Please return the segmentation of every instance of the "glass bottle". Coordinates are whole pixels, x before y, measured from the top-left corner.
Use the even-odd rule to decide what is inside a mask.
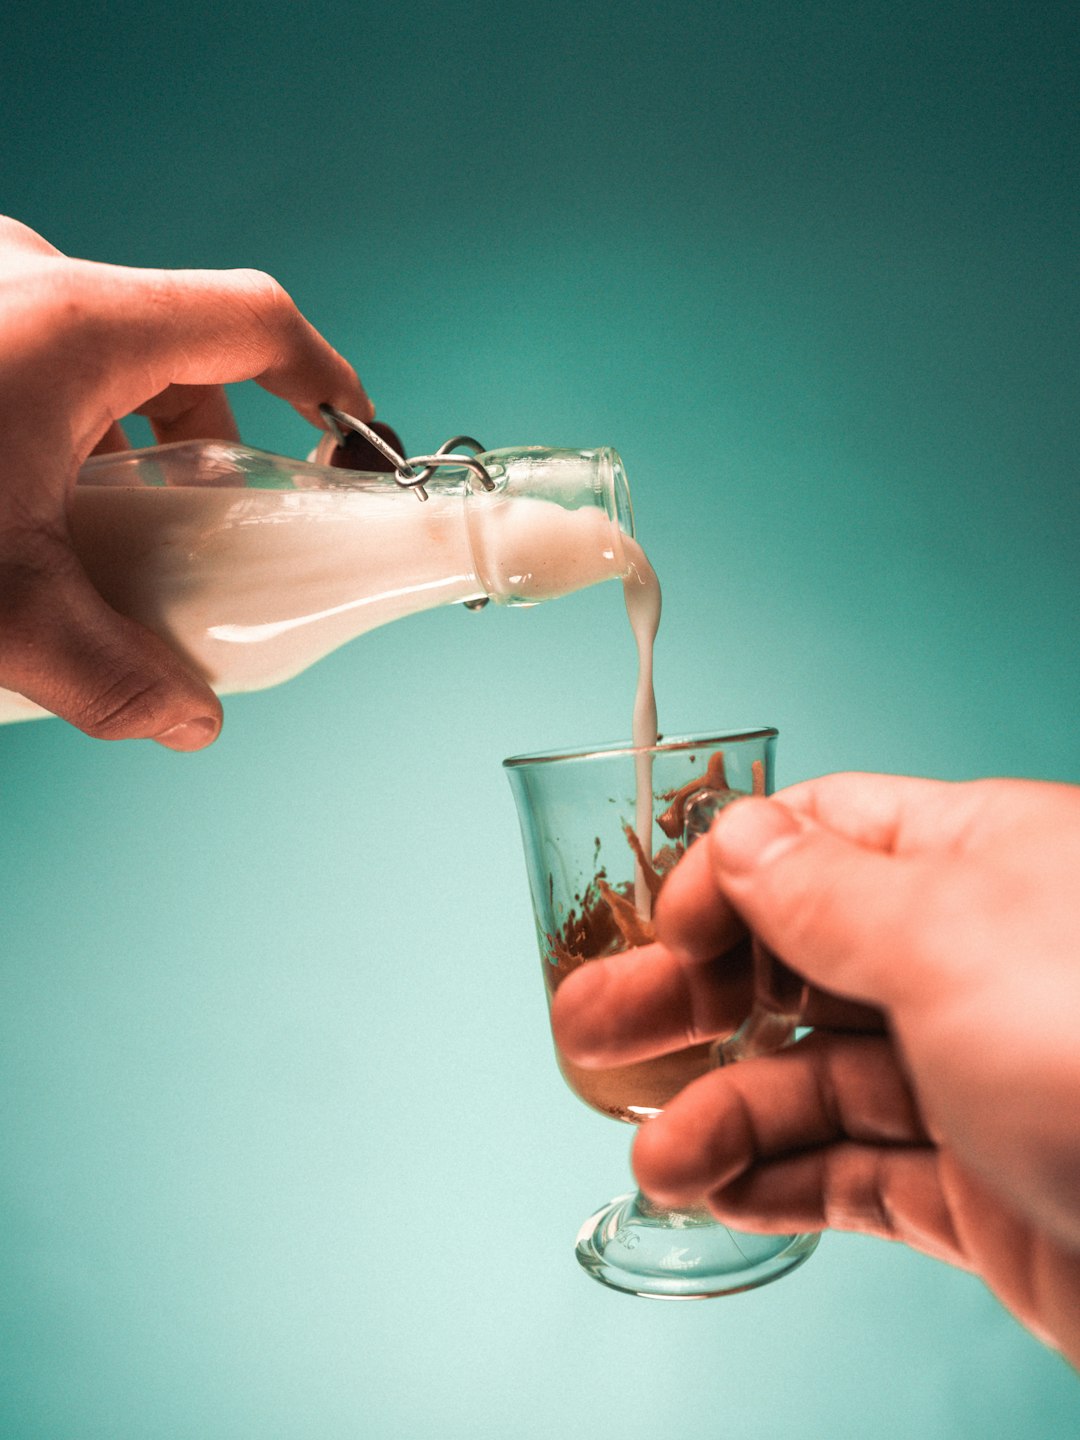
[[[439,454],[437,468],[424,469],[424,503],[395,473],[377,473],[378,455],[369,451],[371,469],[340,468],[358,462],[328,436],[310,461],[298,461],[233,443],[183,442],[92,457],[80,470],[68,504],[73,545],[96,588],[115,609],[158,633],[221,694],[255,690],[284,682],[358,634],[425,609],[453,603],[531,605],[628,572],[623,536],[633,537],[632,510],[623,462],[612,448],[569,450],[522,447],[466,456]],[[0,722],[33,718],[49,713],[17,694],[0,688]]]

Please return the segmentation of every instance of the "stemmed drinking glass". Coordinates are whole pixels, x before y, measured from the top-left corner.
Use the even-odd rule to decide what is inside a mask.
[[[670,740],[646,749],[619,747],[512,757],[504,762],[518,809],[548,1000],[574,968],[649,941],[649,906],[666,873],[722,807],[740,795],[772,793],[776,730],[763,730]],[[817,1234],[755,1235],[729,1229],[706,1212],[665,1209],[632,1192],[610,1202],[585,1221],[576,1240],[578,1261],[595,1279],[622,1291],[659,1298],[705,1298],[756,1287],[790,1272],[810,1255],[818,1243]],[[795,1036],[803,990],[796,976],[753,942],[754,1000],[743,1023],[731,1036],[632,1064],[598,1070],[579,1067],[555,1049],[567,1085],[587,1104],[613,1119],[635,1124],[654,1116],[683,1086],[714,1067],[781,1048]],[[652,825],[644,835],[636,801],[640,786],[652,794]]]

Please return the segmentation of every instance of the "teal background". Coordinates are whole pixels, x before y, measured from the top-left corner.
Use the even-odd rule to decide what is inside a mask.
[[[414,453],[463,428],[487,443],[615,444],[631,472],[639,530],[666,592],[656,671],[665,731],[776,723],[781,782],[849,766],[952,777],[1015,773],[1078,781],[1077,200],[1077,8],[1070,4],[535,3],[126,4],[17,7],[0,46],[1,204],[70,253],[133,264],[262,267],[274,273],[359,371]],[[618,588],[605,586],[528,612],[436,612],[369,635],[282,689],[227,701],[222,740],[201,757],[91,741],[53,721],[0,731],[3,962],[0,981],[0,1434],[20,1440],[310,1440],[485,1437],[956,1440],[1080,1434],[1080,1382],[968,1277],[885,1243],[831,1234],[804,1270],[770,1289],[708,1306],[651,1306],[605,1292],[577,1273],[571,1239],[587,1210],[625,1186],[628,1134],[589,1113],[561,1086],[550,1051],[515,817],[498,761],[510,752],[626,736],[634,663]],[[245,436],[262,447],[303,454],[312,432],[280,403],[244,386],[234,398]]]

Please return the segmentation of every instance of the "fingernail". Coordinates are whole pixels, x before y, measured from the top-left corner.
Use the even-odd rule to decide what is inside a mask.
[[[206,747],[215,737],[218,731],[217,721],[210,717],[199,717],[174,726],[154,738],[155,742],[163,746],[179,752],[192,752]]]
[[[743,874],[772,859],[802,832],[802,828],[796,816],[778,801],[761,798],[747,798],[731,805],[714,824],[710,838],[712,855],[724,870],[734,875]]]

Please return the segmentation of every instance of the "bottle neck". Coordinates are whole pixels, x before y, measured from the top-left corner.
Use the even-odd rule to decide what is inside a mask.
[[[633,519],[624,469],[618,455],[610,449],[575,451],[536,448],[487,452],[478,457],[496,482],[491,494],[466,486],[464,504],[477,577],[486,594],[500,603],[528,605],[565,595],[603,580],[625,576],[631,565],[624,540],[633,535]]]

